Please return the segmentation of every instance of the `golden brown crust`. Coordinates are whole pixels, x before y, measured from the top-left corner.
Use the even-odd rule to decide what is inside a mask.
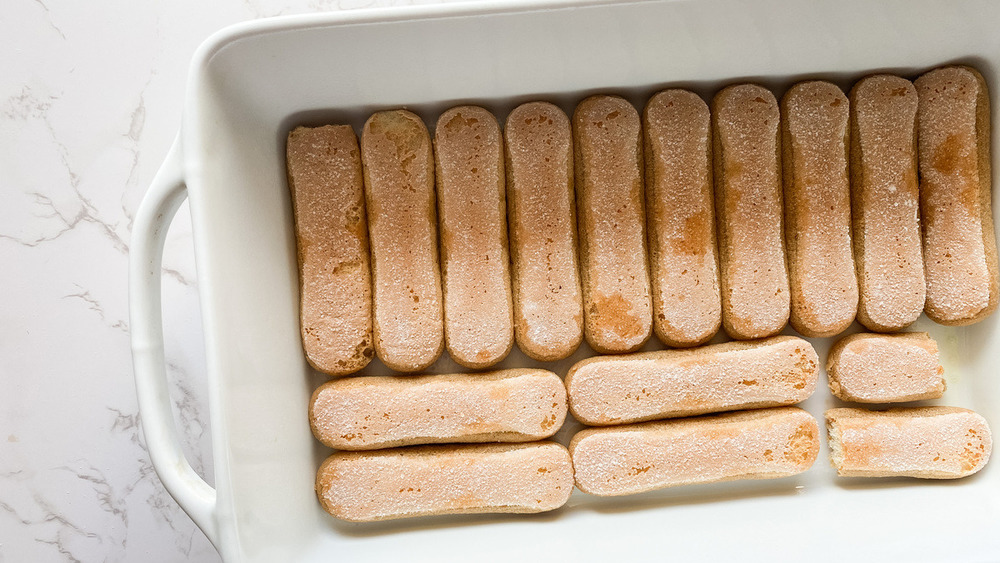
[[[421,446],[364,452],[336,452],[324,461],[316,475],[316,493],[323,508],[334,517],[353,522],[365,522],[430,515],[483,513],[534,513],[554,510],[566,503],[573,489],[573,471],[569,453],[562,445],[552,442],[536,442],[527,444],[508,444]]]
[[[363,128],[361,144],[368,212],[374,294],[374,337],[377,355],[391,369],[407,372],[419,371],[431,365],[440,355],[444,345],[441,283],[438,256],[434,180],[434,167],[430,137],[420,117],[404,110],[378,112],[371,116]]]
[[[791,325],[806,337],[824,337],[839,334],[853,322],[857,311],[858,293],[851,239],[851,211],[848,161],[849,101],[840,88],[830,82],[810,81],[797,84],[787,91],[781,100],[782,161],[784,172],[785,235],[791,302]]]
[[[790,303],[784,244],[778,104],[771,92],[754,83],[728,86],[717,94],[712,102],[714,176],[715,180],[723,327],[733,339],[763,338],[779,333],[789,320]]]
[[[932,320],[945,325],[965,325],[978,322],[996,310],[998,302],[997,255],[991,208],[990,143],[990,106],[986,82],[976,70],[965,66],[949,66],[930,71],[914,81],[919,97],[918,124],[921,212],[927,293],[925,311]]]
[[[721,324],[721,311],[711,159],[711,125],[709,109],[703,100],[689,90],[664,90],[650,98],[643,114],[648,232],[655,333],[664,344],[676,347],[694,346],[709,341],[718,331]]]
[[[874,75],[859,81],[851,90],[850,142],[853,242],[859,289],[858,321],[870,330],[884,332],[901,330],[917,319],[924,307],[926,293],[918,216],[916,133],[917,93],[910,81],[891,75]]]
[[[577,106],[573,119],[573,128],[579,219],[580,255],[584,301],[585,337],[592,348],[599,353],[620,353],[638,350],[652,334],[652,306],[647,258],[643,187],[643,172],[640,118],[634,107],[621,97],[599,95],[585,99]]]
[[[568,357],[577,349],[583,338],[583,315],[582,292],[578,269],[572,135],[569,118],[557,107],[547,102],[531,102],[517,107],[509,115],[505,126],[508,211],[515,335],[519,348],[531,358],[540,361],[553,361]]]
[[[331,126],[315,128],[299,127],[289,133],[287,143],[287,174],[294,212],[299,273],[301,334],[306,359],[315,368],[334,377],[349,374],[362,369],[373,358],[372,315],[368,236],[360,155],[356,136],[350,126]]]
[[[464,367],[475,369],[486,368],[500,361],[510,352],[514,341],[507,234],[503,138],[496,120],[485,108],[460,105],[441,114],[435,129],[434,146],[440,238],[445,342],[450,357]]]
[[[737,341],[688,349],[647,352],[620,356],[591,357],[572,366],[565,379],[570,409],[576,419],[588,425],[603,426],[742,409],[790,405],[805,400],[815,389],[819,370],[817,353],[807,341],[793,336],[778,336],[756,341]]]
[[[548,438],[557,432],[564,422],[567,410],[566,392],[561,379],[554,372],[538,369],[511,369],[484,373],[408,376],[368,376],[339,379],[321,386],[313,393],[309,408],[309,420],[314,436],[328,447],[344,450],[368,450],[421,444],[495,442],[523,442]]]
[[[932,406],[874,411],[852,408],[829,409],[825,414],[831,454],[831,463],[841,477],[889,477],[904,476],[932,479],[953,479],[967,476],[979,471],[988,463],[992,448],[991,432],[985,418],[970,410],[956,407]]]
[[[833,395],[845,401],[868,403],[887,403],[934,399],[942,396],[946,388],[936,342],[926,332],[886,334],[858,333],[839,340],[831,347],[826,364],[829,386]]]
[[[604,496],[628,495],[674,486],[747,479],[767,479],[791,476],[807,470],[815,461],[819,448],[819,431],[817,421],[804,410],[793,407],[783,407],[595,429],[586,429],[574,435],[569,448],[573,460],[577,487],[586,493]]]

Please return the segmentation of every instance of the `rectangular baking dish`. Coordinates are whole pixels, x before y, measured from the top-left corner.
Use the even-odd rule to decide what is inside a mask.
[[[565,509],[534,516],[459,516],[363,525],[338,522],[322,511],[313,492],[314,471],[329,452],[312,439],[306,416],[309,394],[323,379],[308,369],[299,342],[295,241],[283,156],[285,136],[297,124],[348,123],[358,128],[373,110],[406,106],[432,125],[441,111],[460,102],[485,105],[502,120],[517,103],[540,99],[557,102],[568,112],[586,95],[603,91],[625,95],[641,110],[650,94],[666,86],[684,86],[707,97],[729,82],[752,80],[772,88],[779,97],[791,82],[820,76],[846,87],[865,74],[881,69],[911,76],[944,63],[964,62],[981,69],[991,87],[994,108],[1000,91],[1000,2],[918,0],[817,2],[651,1],[623,3],[564,3],[481,2],[281,18],[238,25],[219,32],[201,46],[191,66],[182,126],[175,144],[143,202],[135,224],[130,292],[136,379],[144,428],[154,465],[167,488],[230,562],[384,561],[393,556],[415,561],[448,559],[495,560],[818,560],[994,561],[1000,559],[1000,469],[995,461],[979,474],[961,481],[837,480],[828,464],[825,444],[813,469],[794,479],[690,487],[606,500],[576,492]],[[216,476],[213,490],[192,471],[178,445],[164,376],[159,281],[163,236],[183,197],[190,199],[206,344]],[[995,373],[1000,341],[996,314],[977,326],[942,328],[923,318],[912,328],[929,331],[940,342],[949,389],[939,403],[973,408],[1000,425],[1000,380]],[[824,409],[838,404],[822,386],[803,406],[821,420]],[[581,350],[572,359],[547,366],[561,375],[589,350]],[[530,364],[516,350],[502,367]],[[565,444],[578,426],[570,422],[556,437]],[[431,371],[461,371],[445,357]],[[813,340],[823,359],[828,340]],[[365,373],[386,372],[376,361]]]

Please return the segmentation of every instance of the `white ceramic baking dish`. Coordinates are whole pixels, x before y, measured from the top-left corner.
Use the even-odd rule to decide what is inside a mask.
[[[312,490],[316,467],[328,452],[312,439],[305,414],[309,393],[322,380],[307,367],[300,346],[293,218],[284,174],[284,138],[296,124],[349,123],[358,127],[373,110],[407,106],[431,123],[449,105],[472,102],[488,106],[502,119],[517,103],[538,99],[554,100],[568,111],[589,92],[626,94],[640,109],[650,94],[667,85],[682,85],[709,96],[723,84],[739,80],[757,80],[781,93],[787,85],[802,78],[829,77],[844,86],[865,73],[886,69],[908,75],[955,60],[977,65],[992,87],[994,108],[1000,91],[1000,2],[940,1],[743,2],[738,0],[656,1],[610,4],[584,3],[536,4],[491,2],[282,18],[234,26],[211,37],[199,50],[191,67],[179,137],[143,202],[135,226],[130,288],[136,381],[148,447],[161,481],[230,562],[357,561],[469,559],[474,560],[813,560],[1000,561],[1000,469],[996,461],[976,476],[955,482],[836,480],[823,452],[815,467],[798,478],[683,488],[618,499],[600,499],[577,492],[565,509],[537,516],[460,516],[364,525],[340,523],[322,512]],[[178,446],[164,376],[159,292],[160,258],[166,228],[183,197],[190,198],[206,343],[216,476],[214,491],[192,471]],[[939,403],[970,407],[985,415],[1000,431],[1000,380],[995,372],[1000,342],[996,315],[973,328],[943,328],[921,319],[915,328],[930,331],[940,343],[950,389]],[[823,387],[804,406],[816,416],[837,403]],[[458,370],[444,358],[431,371]],[[516,351],[505,366],[529,363]],[[565,444],[576,426],[571,424],[557,436]],[[830,343],[815,340],[823,358]],[[564,375],[570,361],[551,367]]]

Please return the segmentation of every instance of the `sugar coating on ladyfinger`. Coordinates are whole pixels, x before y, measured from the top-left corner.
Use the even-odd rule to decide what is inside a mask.
[[[576,182],[579,218],[580,256],[584,302],[585,336],[591,347],[599,353],[618,353],[635,351],[645,344],[652,332],[652,302],[647,260],[640,116],[627,100],[613,96],[592,96],[578,104],[573,118]]]
[[[298,127],[289,134],[287,141],[287,173],[294,211],[299,272],[301,333],[305,355],[311,365],[322,372],[336,376],[350,374],[366,366],[374,355],[372,328],[372,300],[369,261],[369,247],[361,161],[357,139],[350,126],[326,126],[316,128]]]
[[[396,371],[411,372],[425,369],[439,357],[444,347],[441,279],[439,266],[433,159],[431,141],[425,126],[418,116],[404,110],[375,112],[365,124],[362,133],[361,146],[369,224],[374,295],[374,336],[376,352],[385,365]]]
[[[912,333],[882,334],[860,333],[841,339],[831,348],[826,367],[832,394],[845,401],[868,403],[888,403],[940,398],[946,389],[937,343],[926,333],[916,332]]]
[[[561,109],[547,102],[530,102],[517,107],[508,116],[505,129],[507,196],[515,334],[519,349],[534,360],[551,361],[563,359],[576,351],[583,338],[583,312],[581,283],[578,268],[572,132],[569,119]]]
[[[871,331],[886,332],[900,330],[916,320],[924,308],[926,290],[921,245],[917,175],[916,134],[917,92],[908,80],[893,75],[874,75],[861,80],[851,90],[850,142],[853,237],[859,292],[858,321]]]
[[[991,210],[990,133],[990,105],[986,82],[978,72],[968,67],[950,66],[928,72],[914,82],[919,98],[918,121],[921,213],[927,294],[925,311],[932,320],[947,325],[964,325],[978,322],[996,310],[998,302],[998,269],[996,243]]]
[[[463,367],[481,369],[499,362],[511,351],[514,340],[512,304],[507,236],[503,139],[496,119],[484,108],[473,106],[459,106],[443,112],[435,127],[434,145],[441,256],[445,341],[449,356]]]
[[[329,447],[345,450],[363,450],[421,444],[456,442],[524,442],[551,437],[561,426],[567,413],[566,393],[561,379],[554,373],[539,369],[513,369],[485,373],[414,376],[363,376],[332,381],[318,388],[313,394],[309,411],[310,424],[316,438]]]
[[[577,419],[588,425],[602,426],[751,408],[791,405],[806,400],[814,391],[818,376],[818,357],[812,346],[804,339],[788,336],[779,336],[757,341],[727,343],[687,349],[659,351],[620,356],[595,357],[581,361],[572,367],[566,378],[570,410]]]
[[[807,470],[815,461],[819,448],[819,430],[816,420],[804,410],[792,406],[597,429],[582,430],[573,438],[570,447],[578,488],[587,493],[602,496],[628,495],[674,486],[744,479],[767,479],[791,476]]]
[[[721,322],[721,310],[711,158],[711,129],[709,108],[702,99],[690,91],[673,89],[660,92],[651,98],[644,111],[644,122],[647,216],[655,332],[660,340],[669,346],[684,347],[705,343],[718,332]]]
[[[970,410],[954,407],[935,406],[874,411],[852,408],[840,408],[827,410],[826,417],[832,463],[841,477],[883,477],[904,476],[932,479],[951,479],[964,477],[980,471],[989,460],[992,448],[992,439],[989,425],[982,416]]]
[[[714,172],[722,298],[722,320],[726,332],[734,339],[762,338],[779,333],[789,321],[790,301],[784,242],[778,105],[771,91],[754,84],[728,86],[715,96],[712,103]]]
[[[427,446],[366,452],[336,452],[323,463],[317,474],[316,491],[323,508],[333,516],[347,521],[366,522],[420,516],[471,513],[534,513],[554,510],[565,504],[573,490],[573,469],[569,454],[564,446],[550,441],[527,444],[510,444]]]
[[[811,81],[794,85],[781,99],[782,160],[784,171],[784,193],[786,238],[791,300],[791,323],[798,333],[811,337],[831,336],[842,332],[854,321],[858,303],[858,290],[851,239],[851,210],[848,159],[849,101],[840,88],[829,82]]]

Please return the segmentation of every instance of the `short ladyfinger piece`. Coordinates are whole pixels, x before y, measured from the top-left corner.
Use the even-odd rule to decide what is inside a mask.
[[[849,101],[839,87],[828,82],[812,81],[796,84],[781,99],[782,154],[787,255],[791,298],[791,324],[801,334],[811,337],[833,336],[843,331],[854,321],[857,310],[858,292],[851,238],[851,209],[848,167],[848,139]]]
[[[530,102],[517,107],[508,116],[505,129],[506,144],[507,193],[515,335],[519,348],[532,359],[543,361],[560,360],[574,353],[583,339],[583,316],[582,291],[578,268],[572,133],[569,119],[561,109],[547,102]]]
[[[319,500],[326,511],[340,519],[357,522],[366,522],[420,516],[471,513],[534,513],[554,510],[565,504],[573,490],[573,470],[569,454],[565,447],[552,441],[526,444],[506,444],[439,446],[423,446],[367,452],[336,452],[322,464],[317,474],[316,489]]]
[[[577,419],[587,425],[602,426],[751,408],[791,405],[806,400],[814,391],[818,376],[818,356],[808,341],[796,337],[779,336],[753,342],[732,342],[682,350],[669,350],[614,357],[595,357],[581,361],[571,368],[566,378],[570,410]]]
[[[940,362],[937,344],[926,332],[887,334],[860,333],[843,338],[831,348],[826,367],[832,394],[845,401],[865,403],[890,403],[940,398],[946,387]]]
[[[887,477],[904,476],[932,479],[951,479],[964,477],[980,471],[989,460],[992,448],[992,439],[989,425],[982,416],[970,410],[953,407],[935,406],[874,411],[852,408],[840,408],[827,410],[826,417],[832,463],[841,477]]]
[[[361,163],[357,139],[350,126],[325,126],[316,128],[298,127],[289,134],[287,144],[287,172],[294,210],[299,271],[301,335],[306,358],[314,368],[333,376],[350,374],[366,366],[374,355],[372,331],[372,301],[369,262],[369,247]]]
[[[364,125],[361,143],[370,234],[374,293],[374,338],[377,355],[391,369],[408,373],[425,369],[438,358],[443,348],[443,326],[442,295],[438,255],[432,147],[428,132],[420,118],[405,110],[376,112]]]
[[[721,310],[711,160],[711,133],[709,109],[703,100],[689,90],[664,90],[651,98],[644,111],[647,224],[651,268],[654,329],[659,339],[669,346],[686,347],[704,343],[716,335],[721,323]]]
[[[779,107],[772,93],[759,85],[744,84],[726,87],[714,97],[712,105],[714,170],[720,263],[723,327],[733,339],[750,339],[771,336],[781,331],[788,322],[790,309],[789,285],[785,259],[779,132]]]
[[[490,112],[480,107],[460,106],[444,112],[437,122],[434,140],[444,308],[444,330],[446,347],[451,358],[461,365],[474,369],[486,368],[502,360],[512,348],[514,339],[507,236],[503,140],[496,120]]]
[[[998,302],[998,262],[991,208],[990,135],[990,106],[986,82],[978,72],[968,67],[950,66],[928,72],[915,81],[919,99],[918,117],[921,214],[923,225],[923,246],[927,293],[925,311],[932,320],[945,325],[964,325],[978,322],[996,310]]]
[[[578,194],[580,249],[585,318],[585,336],[591,347],[599,353],[618,353],[636,351],[647,341],[652,331],[652,308],[646,246],[640,118],[634,107],[624,99],[612,96],[591,96],[578,105],[573,118],[576,178]]]
[[[916,160],[916,116],[918,103],[916,90],[908,80],[892,75],[874,75],[859,81],[851,91],[850,143],[853,239],[859,288],[858,321],[871,331],[888,332],[900,330],[917,319],[924,307],[926,292],[918,215],[919,207]]]
[[[769,479],[797,475],[812,466],[819,451],[819,430],[816,420],[804,410],[793,407],[785,407],[596,429],[583,430],[574,436],[570,446],[577,487],[587,493],[602,496],[630,495],[667,487],[744,479]]]
[[[313,394],[309,411],[310,424],[316,438],[329,447],[345,450],[363,450],[422,444],[457,442],[522,442],[549,438],[562,426],[567,410],[566,393],[561,379],[555,373],[538,369],[513,369],[486,373],[413,376],[370,376],[338,379],[319,387]]]

